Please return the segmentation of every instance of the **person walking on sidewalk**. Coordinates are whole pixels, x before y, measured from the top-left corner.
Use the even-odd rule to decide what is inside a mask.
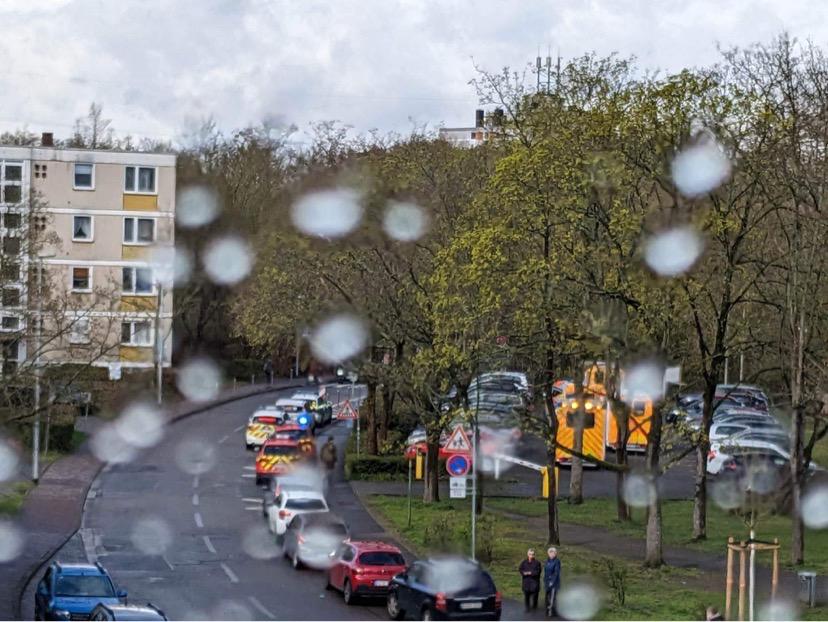
[[[535,557],[535,553],[533,549],[527,550],[527,558],[522,561],[519,566],[519,571],[522,578],[522,590],[524,594],[525,611],[528,612],[532,609],[537,609],[538,598],[540,586],[541,568],[541,564]]]
[[[557,556],[557,548],[551,547],[547,551],[548,557],[544,565],[544,576],[545,598],[546,615],[550,617],[555,613],[557,593],[560,587],[561,563]]]
[[[328,484],[332,483],[333,476],[333,472],[336,467],[337,461],[337,450],[335,445],[333,436],[329,436],[328,440],[323,446],[320,453],[321,460],[326,470],[326,479]]]

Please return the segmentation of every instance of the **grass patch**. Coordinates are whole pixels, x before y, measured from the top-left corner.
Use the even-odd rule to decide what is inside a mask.
[[[725,544],[729,536],[739,539],[748,537],[748,528],[741,517],[724,511],[712,504],[708,505],[708,540],[698,542],[691,540],[693,502],[689,500],[667,500],[662,503],[663,530],[664,544],[692,548],[721,556],[725,555]],[[643,510],[636,510],[631,521],[624,523],[616,521],[616,507],[614,499],[587,499],[580,505],[570,505],[564,501],[559,504],[560,521],[603,528],[623,536],[645,538],[645,515]],[[790,568],[789,561],[791,520],[785,516],[763,516],[758,523],[757,538],[770,541],[777,536],[781,545],[780,563]],[[806,567],[821,574],[828,573],[828,531],[806,530]],[[546,516],[546,500],[494,498],[486,501],[489,508],[530,517]],[[770,562],[760,555],[760,563]]]
[[[604,605],[595,617],[599,619],[627,620],[642,619],[703,619],[705,606],[712,604],[722,606],[723,594],[691,587],[697,574],[692,571],[667,567],[656,570],[643,569],[640,564],[599,554],[583,547],[565,546],[561,550],[564,584],[580,577],[589,578],[604,589]],[[407,527],[407,501],[406,497],[370,496],[366,502],[391,525],[413,548],[417,554],[447,551],[468,554],[470,509],[469,501],[452,500],[427,505],[418,499],[414,499],[412,525]],[[541,552],[545,549],[544,534],[531,533],[525,521],[500,515],[493,520],[489,538],[491,546],[491,560],[486,565],[499,588],[508,598],[521,599],[520,579],[516,568],[530,546]],[[619,602],[618,590],[608,590],[610,568],[623,574],[624,603]],[[478,540],[488,540],[479,533]]]
[[[0,515],[12,515],[18,513],[21,507],[26,494],[34,487],[33,482],[27,480],[13,483],[7,491],[0,493]]]

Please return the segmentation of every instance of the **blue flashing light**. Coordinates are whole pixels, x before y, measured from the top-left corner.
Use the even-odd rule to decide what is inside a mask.
[[[309,423],[309,418],[305,415],[301,415],[298,417],[298,421],[299,425],[303,426],[307,426]]]

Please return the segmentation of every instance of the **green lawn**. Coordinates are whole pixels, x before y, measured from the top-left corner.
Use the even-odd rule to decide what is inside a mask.
[[[25,496],[34,485],[31,481],[19,481],[10,485],[9,489],[0,494],[0,515],[7,515],[16,514],[20,509]]]
[[[662,507],[664,541],[666,545],[685,546],[724,556],[728,535],[737,539],[748,538],[748,530],[743,520],[737,515],[728,514],[711,503],[708,508],[708,540],[697,542],[690,540],[692,524],[692,501],[688,500],[664,501]],[[644,538],[645,518],[643,510],[634,510],[632,522],[621,523],[616,520],[615,499],[590,499],[579,505],[570,505],[564,501],[560,503],[560,521],[604,528],[624,536]],[[790,548],[790,520],[784,516],[766,516],[759,519],[757,537],[762,540],[771,540],[777,536],[782,547],[780,560],[784,565],[788,564]],[[806,530],[806,567],[822,574],[828,573],[828,530],[817,531]],[[526,516],[544,516],[546,512],[545,500],[493,498],[486,501],[488,507]],[[760,561],[771,561],[760,556]]]
[[[596,617],[600,619],[703,619],[705,606],[712,604],[723,605],[723,594],[698,588],[703,579],[692,571],[672,568],[653,570],[643,569],[640,564],[597,554],[589,549],[566,545],[560,554],[564,567],[564,581],[572,581],[579,577],[591,579],[603,588],[604,596],[603,606]],[[469,554],[469,502],[453,500],[430,505],[414,499],[412,526],[407,526],[407,501],[404,497],[372,496],[367,500],[374,513],[379,515],[389,528],[401,535],[418,554],[448,551]],[[497,585],[507,597],[521,599],[520,580],[516,568],[529,546],[541,552],[545,549],[543,533],[529,534],[525,521],[488,513],[489,519],[478,529],[478,555],[492,573]],[[625,601],[622,606],[617,591],[609,588],[610,568],[623,575]],[[487,561],[482,550],[486,542],[491,544],[492,559]]]

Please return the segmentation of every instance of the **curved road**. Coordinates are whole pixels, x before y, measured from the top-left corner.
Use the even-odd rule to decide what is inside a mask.
[[[173,619],[304,619],[311,620],[386,619],[382,603],[346,607],[338,594],[324,591],[322,573],[307,570],[295,572],[282,557],[258,559],[276,552],[264,528],[260,490],[256,487],[252,467],[254,453],[244,450],[242,429],[254,407],[294,391],[290,390],[240,400],[179,421],[168,427],[163,441],[130,463],[107,468],[94,483],[87,501],[82,530],[55,557],[64,562],[97,560],[107,567],[118,585],[128,590],[130,603],[154,602]],[[347,521],[355,537],[386,537],[359,503],[346,482],[339,480],[330,493],[331,508]],[[143,519],[158,519],[170,540],[162,555],[138,549],[132,536],[137,523]],[[331,425],[320,434],[335,436],[341,453],[350,428],[341,422]],[[32,619],[32,584],[24,597],[24,617]],[[194,442],[200,456],[214,456],[206,461],[190,451]],[[349,387],[341,387],[342,399],[348,398]],[[332,401],[337,402],[337,386],[333,386]],[[192,474],[200,469],[209,469],[199,475]]]

